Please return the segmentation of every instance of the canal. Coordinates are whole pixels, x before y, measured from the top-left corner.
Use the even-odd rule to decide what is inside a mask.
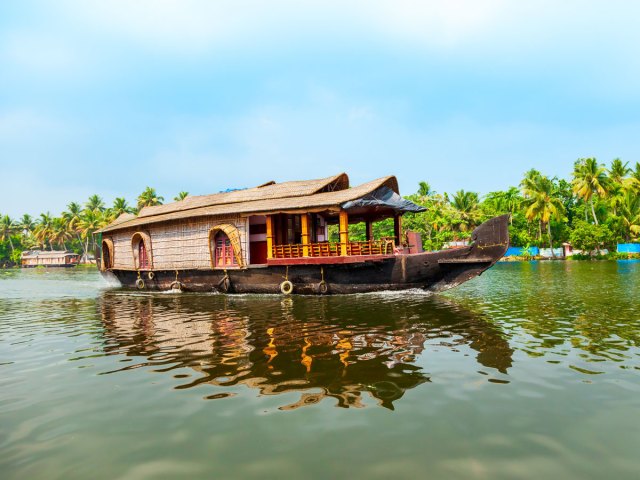
[[[365,479],[412,478],[528,479],[533,478],[638,478],[640,459],[640,262],[632,261],[500,263],[480,277],[442,295],[432,295],[419,291],[319,297],[200,294],[155,294],[125,292],[105,283],[93,270],[0,270],[0,476],[4,479],[342,478]]]

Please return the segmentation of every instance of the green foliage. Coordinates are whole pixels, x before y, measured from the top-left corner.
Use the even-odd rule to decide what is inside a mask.
[[[612,238],[612,233],[606,225],[597,225],[578,220],[575,223],[570,235],[570,241],[573,247],[584,252],[590,252],[604,248],[605,244],[610,243]]]
[[[469,238],[475,226],[490,218],[502,214],[510,214],[509,232],[512,246],[544,246],[570,241],[575,248],[589,251],[606,247],[613,250],[616,243],[640,240],[640,163],[636,162],[633,168],[615,158],[608,169],[594,158],[576,160],[571,181],[547,177],[537,170],[531,169],[525,173],[519,188],[512,186],[504,190],[492,191],[483,198],[474,192],[459,190],[452,194],[435,192],[427,181],[420,181],[416,193],[404,197],[425,208],[424,212],[406,214],[403,219],[404,229],[420,232],[425,250],[439,250],[448,242]],[[115,198],[112,207],[106,208],[103,198],[93,194],[84,204],[71,202],[58,218],[44,212],[36,218],[24,214],[18,221],[0,214],[0,265],[18,264],[21,251],[31,249],[65,249],[84,254],[93,251],[96,247],[94,236],[95,231],[110,223],[123,213],[133,213],[146,206],[160,205],[164,200],[153,188],[148,187],[136,198],[136,207],[130,206],[125,198]],[[389,219],[373,223],[374,238],[394,236],[393,220]],[[359,241],[366,239],[365,223],[349,225],[350,238]],[[338,225],[329,225],[329,241],[339,242]],[[180,192],[174,199],[179,201],[187,197],[188,192]]]

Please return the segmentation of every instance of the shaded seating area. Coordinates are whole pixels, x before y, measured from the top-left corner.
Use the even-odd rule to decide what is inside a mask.
[[[402,245],[402,215],[407,212],[421,212],[424,208],[404,199],[389,186],[384,185],[358,198],[342,203],[339,208],[285,215],[286,214],[267,215],[267,250],[269,259],[294,259],[303,258],[387,255],[393,255],[396,248]],[[373,236],[373,223],[392,217],[394,221],[394,236],[376,239]],[[350,241],[349,236],[349,224],[362,223],[366,224],[366,241]],[[328,241],[329,236],[327,226],[333,224],[339,227],[339,242]]]

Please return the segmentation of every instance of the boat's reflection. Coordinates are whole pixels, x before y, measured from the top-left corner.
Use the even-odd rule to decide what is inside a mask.
[[[105,292],[100,302],[106,337],[105,351],[144,358],[142,364],[155,366],[157,371],[171,371],[188,367],[199,372],[177,388],[188,388],[207,383],[221,387],[229,387],[240,384],[255,388],[265,395],[300,392],[299,400],[280,408],[291,409],[316,403],[326,397],[334,397],[341,407],[361,407],[367,392],[382,406],[393,409],[393,403],[404,395],[404,391],[430,381],[430,376],[416,360],[426,349],[447,348],[458,351],[465,344],[477,352],[476,359],[481,365],[506,373],[512,362],[512,350],[500,331],[488,321],[438,297],[378,295],[285,298],[252,296],[231,297],[219,295],[132,295],[120,292]]]

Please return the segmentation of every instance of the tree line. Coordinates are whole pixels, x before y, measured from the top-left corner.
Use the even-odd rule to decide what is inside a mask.
[[[492,192],[482,197],[476,192],[461,190],[451,194],[435,192],[427,181],[420,182],[418,192],[404,197],[425,207],[425,212],[404,215],[404,228],[422,233],[424,249],[437,250],[448,242],[467,239],[477,225],[494,216],[510,213],[510,237],[512,246],[556,246],[563,242],[569,242],[576,248],[588,251],[601,248],[614,249],[616,243],[640,240],[640,163],[636,162],[634,168],[616,158],[607,167],[593,158],[576,159],[570,180],[547,176],[534,168],[526,172],[519,186]],[[162,204],[165,199],[148,186],[138,197],[135,205],[130,205],[125,198],[116,198],[109,208],[100,196],[94,194],[83,204],[71,202],[60,216],[54,217],[48,212],[34,218],[27,214],[16,220],[7,215],[0,215],[0,265],[19,264],[22,250],[51,249],[70,250],[86,256],[96,248],[94,233],[124,213],[137,213],[142,207]],[[374,224],[375,237],[393,235],[393,221],[387,220]],[[355,240],[364,239],[364,224],[350,225],[350,237]],[[180,192],[173,200],[182,201],[188,192]]]
[[[525,172],[519,185],[492,192],[482,197],[476,192],[461,190],[451,194],[435,192],[427,181],[421,181],[417,193],[404,197],[426,208],[425,212],[404,215],[404,229],[420,232],[425,250],[439,250],[448,242],[464,240],[469,237],[474,228],[489,218],[503,214],[510,214],[510,239],[512,245],[524,247],[554,247],[568,241],[575,248],[588,251],[607,248],[614,251],[617,243],[638,241],[640,236],[640,163],[636,162],[634,169],[617,157],[607,167],[593,158],[582,158],[575,161],[571,178],[567,180],[548,176],[535,169]],[[390,219],[374,224],[374,236],[393,236],[393,223]],[[365,240],[365,228],[363,223],[349,226],[350,239]]]
[[[525,172],[519,186],[489,193],[482,198],[477,193],[460,190],[452,195],[433,192],[427,182],[421,182],[419,192],[406,198],[427,208],[426,212],[406,216],[405,224],[407,228],[421,232],[426,249],[439,249],[447,242],[467,238],[475,227],[487,219],[502,214],[510,214],[510,239],[513,246],[555,247],[567,241],[575,248],[588,251],[604,248],[614,250],[617,243],[638,241],[640,236],[640,162],[631,168],[628,163],[616,158],[607,166],[592,158],[582,158],[575,161],[571,178],[567,180],[548,176],[535,169]]]
[[[83,204],[76,202],[70,202],[60,216],[52,216],[49,212],[40,214],[36,219],[27,213],[15,220],[8,215],[0,215],[0,265],[20,264],[21,253],[26,250],[67,250],[76,252],[86,258],[95,251],[95,232],[109,224],[124,213],[137,214],[143,207],[163,204],[164,198],[158,195],[154,188],[148,187],[138,196],[136,205],[130,205],[126,199],[121,197],[115,199],[112,206],[108,207],[99,195],[93,195]],[[173,199],[177,201],[183,200],[189,193],[181,192]]]

